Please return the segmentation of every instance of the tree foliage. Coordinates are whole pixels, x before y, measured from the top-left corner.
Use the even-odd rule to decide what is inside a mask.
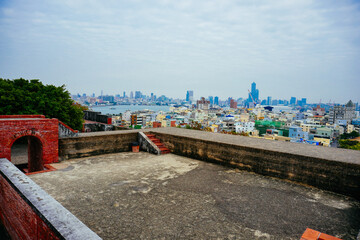
[[[82,106],[74,103],[64,85],[57,87],[53,85],[43,85],[43,83],[38,80],[26,80],[21,78],[13,80],[3,79],[0,78],[0,115],[11,115],[34,114],[39,114],[44,115],[48,118],[57,118],[74,129],[81,130],[83,122],[83,115]]]
[[[360,142],[353,140],[346,139],[344,140],[340,140],[339,143],[340,148],[343,148],[356,150],[360,150]]]
[[[350,132],[352,133],[345,133],[341,135],[340,136],[341,139],[352,139],[358,137],[359,137],[359,133],[355,131]]]

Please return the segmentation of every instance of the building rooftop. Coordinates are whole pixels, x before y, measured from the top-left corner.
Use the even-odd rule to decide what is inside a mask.
[[[360,201],[345,196],[276,179],[171,154],[158,156],[143,152],[137,153],[125,152],[70,160],[52,165],[60,170],[29,176],[39,185],[103,239],[172,239],[176,238],[195,239],[227,238],[232,239],[299,239],[307,227],[344,239],[355,239],[360,227]]]

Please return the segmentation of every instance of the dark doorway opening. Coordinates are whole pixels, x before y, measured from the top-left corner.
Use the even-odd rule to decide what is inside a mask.
[[[12,163],[25,173],[35,172],[44,170],[43,163],[42,155],[43,149],[41,141],[37,137],[31,136],[25,136],[20,138],[15,141],[11,148],[11,159]]]

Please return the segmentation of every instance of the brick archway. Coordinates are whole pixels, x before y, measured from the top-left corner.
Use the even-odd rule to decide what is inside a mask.
[[[39,137],[32,135],[26,135],[24,136],[18,137],[11,145],[11,156],[13,153],[13,147],[16,142],[21,139],[26,138],[27,144],[27,160],[28,158],[27,165],[27,172],[33,172],[42,171],[44,170],[43,157],[43,142]]]
[[[32,141],[33,146],[32,155],[41,154],[42,158],[42,165],[51,163],[58,162],[58,147],[59,125],[58,119],[48,119],[41,115],[0,115],[0,158],[6,158],[11,161],[11,148],[15,141],[20,138],[26,136],[38,139],[39,143],[35,140]],[[33,151],[38,151],[40,144],[41,146],[41,153]],[[29,146],[29,150],[31,151],[31,146]]]

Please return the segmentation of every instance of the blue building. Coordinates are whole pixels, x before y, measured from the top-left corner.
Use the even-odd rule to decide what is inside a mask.
[[[296,98],[295,97],[291,97],[290,101],[290,105],[295,105],[296,103]]]
[[[209,96],[209,100],[211,105],[215,104],[214,103],[214,99],[213,96]]]
[[[352,125],[360,127],[360,118],[356,119],[353,119],[352,121]]]
[[[306,132],[302,131],[302,128],[297,126],[291,126],[289,129],[289,137],[292,139],[297,140],[295,139],[299,140],[301,139],[307,141],[305,140],[309,140],[309,136],[308,132]]]
[[[251,93],[250,91],[248,100],[249,102],[253,102],[253,100],[256,104],[258,102],[259,98],[259,91],[260,90],[256,89],[256,84],[254,81],[251,85]]]
[[[186,101],[189,102],[193,101],[194,100],[193,97],[193,91],[192,90],[188,90],[186,94]]]
[[[214,104],[217,105],[219,105],[219,97],[217,96],[215,96],[214,100]]]

